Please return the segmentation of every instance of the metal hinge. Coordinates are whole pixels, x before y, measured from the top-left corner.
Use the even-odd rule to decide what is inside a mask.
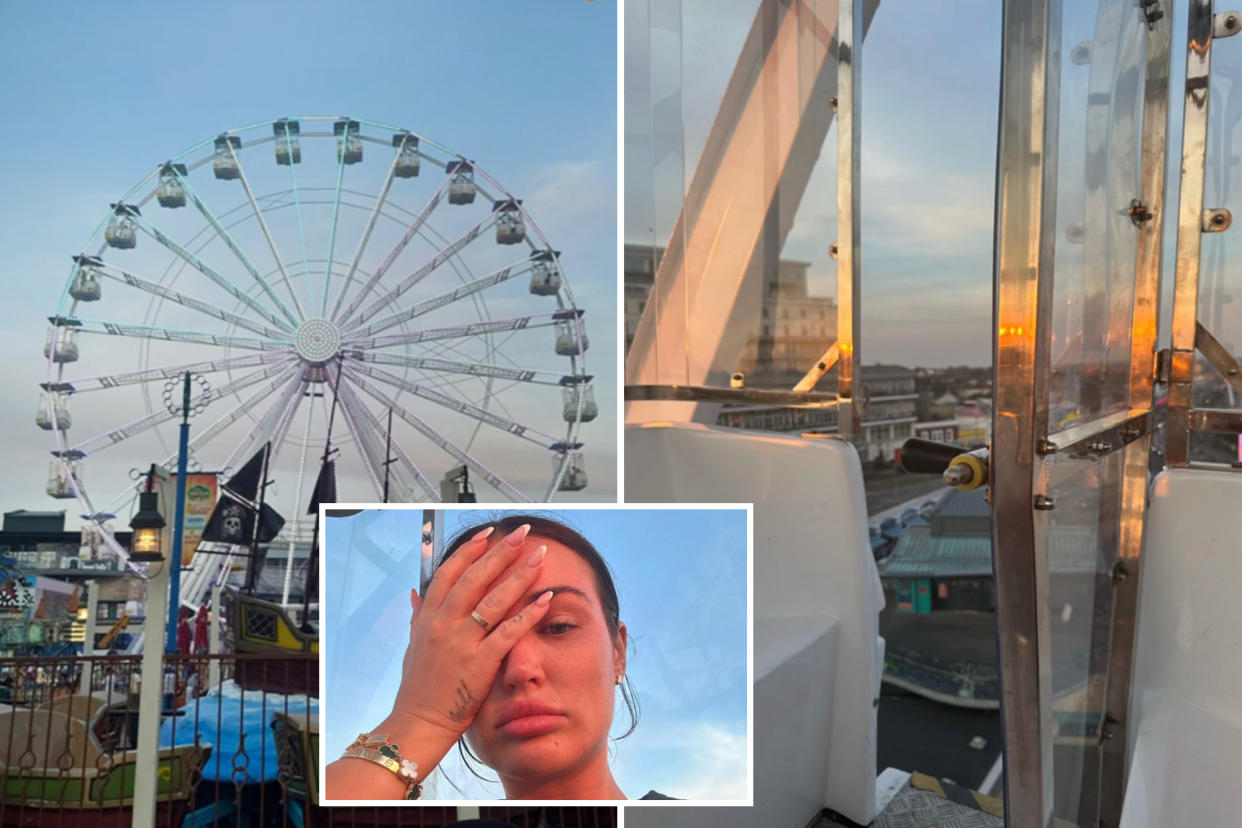
[[[1171,358],[1171,349],[1161,349],[1155,352],[1155,357],[1153,379],[1155,383],[1167,384],[1170,380]]]

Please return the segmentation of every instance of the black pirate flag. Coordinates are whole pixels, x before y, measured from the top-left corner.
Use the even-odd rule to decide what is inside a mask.
[[[201,541],[242,545],[248,545],[253,539],[255,510],[242,502],[222,493],[219,500],[204,529]],[[274,539],[284,525],[284,519],[273,509],[264,502],[262,509],[257,541],[261,543],[267,543]]]

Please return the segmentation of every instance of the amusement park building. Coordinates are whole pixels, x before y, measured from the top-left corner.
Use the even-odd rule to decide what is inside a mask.
[[[20,510],[3,514],[3,528],[0,532],[0,560],[3,566],[3,582],[0,587],[0,650],[10,652],[84,642],[88,609],[94,603],[96,639],[102,637],[142,596],[142,580],[127,573],[122,563],[100,557],[98,547],[84,542],[82,533],[64,530],[65,511],[47,512]],[[130,532],[117,533],[118,542],[128,545]]]

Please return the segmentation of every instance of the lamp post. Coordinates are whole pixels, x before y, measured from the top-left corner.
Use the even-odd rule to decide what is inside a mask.
[[[147,579],[146,606],[139,700],[139,718],[134,792],[133,825],[142,828],[154,828],[157,782],[158,745],[163,669],[161,639],[157,632],[167,601],[168,567],[162,563]],[[165,561],[161,545],[161,535],[166,523],[158,509],[158,495],[154,490],[155,468],[153,464],[148,474],[146,490],[139,495],[139,510],[130,522],[133,533],[131,545],[131,560],[153,564]]]
[[[166,652],[172,654],[177,652],[177,630],[180,617],[180,594],[181,552],[184,534],[184,507],[186,484],[188,452],[189,418],[191,411],[191,372],[186,371],[183,379],[180,434],[174,524],[173,548],[170,555],[171,565],[169,572],[170,580],[170,595],[166,636]],[[170,405],[170,410],[176,410]]]

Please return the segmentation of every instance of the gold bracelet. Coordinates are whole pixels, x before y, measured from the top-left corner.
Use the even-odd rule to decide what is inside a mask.
[[[383,767],[397,775],[407,786],[402,798],[408,800],[415,800],[421,798],[422,786],[418,780],[418,767],[416,763],[402,756],[397,745],[388,742],[386,734],[376,733],[363,733],[344,750],[343,757],[358,758],[370,761]]]

